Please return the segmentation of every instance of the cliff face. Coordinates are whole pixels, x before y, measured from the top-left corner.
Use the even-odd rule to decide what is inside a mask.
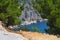
[[[1,21],[0,23],[0,40],[60,40],[60,38],[58,38],[58,37],[53,35],[45,34],[34,32],[28,32],[22,31],[14,33],[10,32],[9,32],[3,27]]]

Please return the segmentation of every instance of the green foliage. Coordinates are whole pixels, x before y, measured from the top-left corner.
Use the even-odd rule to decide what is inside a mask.
[[[18,0],[0,0],[0,20],[1,20],[8,25],[12,25],[19,24],[20,23],[19,19],[17,19],[21,14],[21,10],[22,12],[21,8],[17,8],[20,6],[23,6],[18,4],[20,4]]]
[[[48,33],[53,34],[60,34],[60,0],[36,0],[36,3],[32,6],[39,11],[43,19],[44,18],[48,18],[49,19],[47,25],[48,23],[49,29],[47,31]]]
[[[20,30],[25,31],[30,31],[30,29],[26,27],[21,27]],[[40,32],[40,30],[36,27],[32,27],[32,30],[35,32]]]
[[[16,25],[17,25],[21,23],[21,20],[17,19],[15,19],[13,24]]]
[[[25,27],[21,27],[20,30],[25,31],[30,31],[30,29]]]
[[[55,26],[59,28],[60,28],[60,17],[56,19],[56,23]]]
[[[36,27],[34,27],[32,28],[34,32],[40,32],[40,30]]]

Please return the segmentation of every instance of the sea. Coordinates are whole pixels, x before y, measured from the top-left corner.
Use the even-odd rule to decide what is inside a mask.
[[[44,21],[40,22],[34,23],[27,25],[19,25],[18,28],[13,29],[16,31],[19,31],[21,27],[26,27],[27,28],[32,32],[34,32],[32,28],[36,27],[37,28],[38,28],[41,33],[47,33],[45,30],[49,28],[48,24],[47,26],[47,21]]]

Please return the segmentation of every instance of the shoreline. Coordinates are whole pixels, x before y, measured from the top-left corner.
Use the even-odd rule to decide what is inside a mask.
[[[56,35],[45,34],[46,33],[30,32],[30,31],[22,31],[21,30],[16,32],[7,28],[7,27],[3,27],[2,25],[1,28],[4,28],[2,29],[3,31],[6,30],[5,32],[8,32],[8,33],[14,33],[22,36],[22,37],[29,39],[29,40],[60,40],[60,37],[58,37]],[[7,34],[4,34],[7,35]],[[4,29],[4,30],[3,29]]]
[[[29,25],[33,23],[37,23],[38,20],[33,20],[35,21],[25,21],[22,23],[20,24],[23,25]],[[39,20],[39,22],[46,21],[48,21],[48,19],[43,19]]]

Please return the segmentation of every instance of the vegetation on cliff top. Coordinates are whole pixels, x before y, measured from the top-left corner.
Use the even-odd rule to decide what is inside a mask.
[[[0,0],[0,20],[2,20],[6,24],[7,24],[7,27],[8,25],[16,25],[16,24],[20,24],[21,21],[18,18],[21,15],[21,11],[23,10],[20,7],[22,7],[22,5],[20,5],[20,3],[18,2],[18,0]],[[19,7],[19,6],[21,6]]]
[[[49,27],[48,31],[47,29],[46,31],[51,34],[60,34],[60,0],[37,0],[32,2],[34,3],[33,7],[37,9],[40,13],[43,18],[48,18],[48,23],[47,23]]]

